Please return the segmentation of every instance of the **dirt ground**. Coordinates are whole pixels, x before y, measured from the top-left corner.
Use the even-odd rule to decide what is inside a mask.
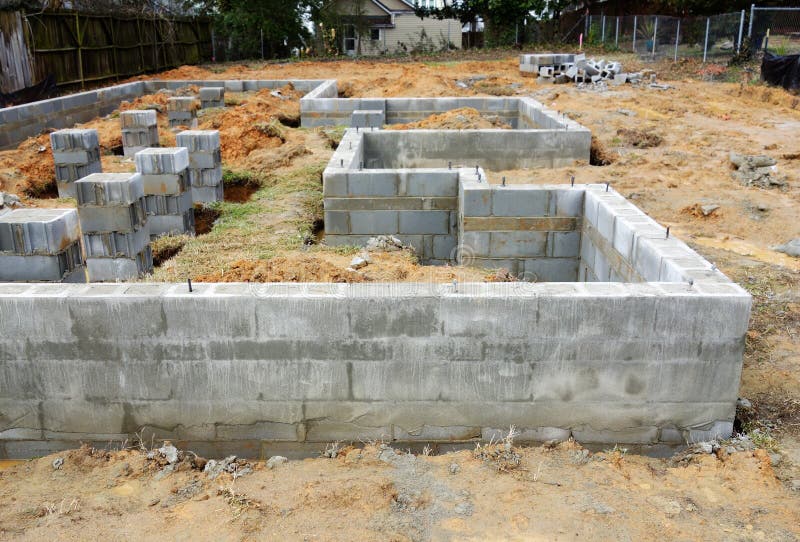
[[[551,170],[488,172],[490,182],[528,183],[607,182],[715,264],[755,296],[740,393],[753,403],[736,423],[764,452],[740,452],[720,459],[710,455],[676,463],[626,454],[619,462],[604,453],[585,463],[573,461],[576,450],[568,446],[523,450],[521,469],[500,473],[468,453],[381,462],[374,448],[336,458],[291,462],[273,471],[259,466],[252,475],[210,483],[201,477],[201,488],[186,500],[175,497],[200,474],[188,470],[157,481],[138,452],[121,452],[90,466],[69,459],[54,472],[51,458],[20,464],[0,474],[0,529],[5,537],[78,539],[88,531],[113,538],[153,535],[165,538],[219,538],[220,528],[232,539],[284,537],[309,540],[354,539],[623,539],[800,540],[797,493],[789,489],[800,477],[800,261],[770,248],[800,235],[800,97],[750,80],[752,73],[684,62],[648,64],[671,89],[625,86],[600,91],[568,85],[542,85],[519,74],[516,58],[509,54],[496,60],[380,62],[309,62],[185,67],[156,76],[177,79],[336,78],[342,96],[441,96],[528,95],[586,125],[596,138],[593,163]],[[324,247],[321,219],[321,173],[341,135],[341,129],[297,129],[298,95],[286,87],[277,98],[268,92],[226,95],[227,109],[202,112],[200,124],[222,130],[227,200],[203,210],[203,236],[166,239],[155,250],[161,256],[154,280],[270,281],[505,280],[480,270],[418,266],[409,252],[372,254],[372,263],[356,272],[346,269],[357,247]],[[0,190],[19,193],[27,206],[70,206],[74,201],[54,199],[48,136],[39,136],[0,154]],[[729,152],[775,157],[774,177],[785,178],[785,186],[767,188],[745,186],[733,178]],[[105,171],[132,171],[132,162],[119,156],[119,119],[113,114],[86,124],[99,130]],[[459,128],[493,121],[464,111],[422,121],[420,125]],[[156,94],[124,107],[162,107],[166,94]],[[629,55],[618,56],[628,70],[645,66]],[[126,461],[135,474],[114,477],[113,470]],[[172,137],[160,112],[159,123],[165,145]],[[401,496],[410,484],[417,492],[411,501]],[[449,475],[449,464],[458,463],[459,474]],[[720,206],[706,215],[700,207]]]
[[[620,448],[592,454],[573,442],[521,449],[499,445],[438,455],[410,455],[376,443],[357,448],[344,447],[319,458],[277,464],[237,462],[214,478],[204,459],[186,454],[171,466],[160,453],[132,450],[109,452],[84,448],[11,466],[0,474],[0,540],[159,539],[182,540],[381,540],[404,541],[443,540],[669,540],[791,541],[800,539],[800,494],[793,494],[776,480],[768,454],[762,450],[731,453],[684,453],[669,460],[630,455]]]

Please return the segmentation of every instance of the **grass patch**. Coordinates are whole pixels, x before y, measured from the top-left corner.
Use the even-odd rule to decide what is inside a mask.
[[[229,189],[246,188],[252,195],[247,201],[222,201],[205,206],[216,215],[212,229],[205,235],[188,239],[181,251],[172,257],[169,266],[155,269],[155,281],[171,281],[208,276],[229,270],[242,260],[266,260],[286,252],[299,249],[313,237],[322,219],[322,172],[326,163],[318,163],[308,166],[299,167],[281,175],[261,175],[245,170],[224,170],[223,177],[227,199]]]

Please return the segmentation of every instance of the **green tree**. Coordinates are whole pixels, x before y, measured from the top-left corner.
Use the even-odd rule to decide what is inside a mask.
[[[531,12],[544,13],[547,9],[547,0],[459,0],[442,8],[430,9],[417,5],[414,12],[420,17],[431,17],[439,19],[456,18],[464,24],[474,22],[479,16],[483,21],[487,45],[494,45],[509,43],[509,35],[513,36],[516,26],[530,16]]]
[[[311,33],[304,24],[304,19],[315,6],[313,0],[203,0],[187,2],[202,14],[214,17],[214,30],[220,41],[224,40],[227,59],[261,58],[262,54],[262,33],[263,35],[263,57],[268,58],[284,58],[289,56],[292,49],[304,47]]]

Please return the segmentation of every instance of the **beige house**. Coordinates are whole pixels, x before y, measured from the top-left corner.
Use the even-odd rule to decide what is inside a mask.
[[[421,19],[414,14],[414,4],[403,0],[333,0],[325,8],[339,15],[342,21],[342,28],[337,38],[343,51],[349,54],[373,55],[409,52],[423,50],[427,51],[461,47],[461,23],[457,20],[439,20],[432,18]],[[441,7],[443,0],[421,0],[424,7]]]

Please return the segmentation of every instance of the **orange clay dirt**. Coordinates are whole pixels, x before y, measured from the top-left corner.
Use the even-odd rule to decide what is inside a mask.
[[[11,466],[0,473],[0,540],[37,540],[299,540],[308,541],[545,540],[549,541],[672,540],[791,541],[800,538],[800,498],[777,482],[766,451],[707,454],[682,454],[668,461],[631,455],[619,449],[591,454],[572,441],[560,444],[521,449],[499,445],[435,455],[412,455],[374,444],[329,448],[328,457],[281,463],[269,469],[264,462],[236,463],[237,478],[225,471],[214,479],[202,471],[207,461],[189,453],[180,455],[173,472],[165,473],[166,459],[156,451],[152,460],[144,450],[102,451],[86,447]],[[56,458],[64,461],[58,469],[52,467]]]
[[[433,129],[455,130],[474,129],[510,129],[511,127],[496,116],[487,115],[483,115],[474,108],[461,108],[439,114],[436,114],[420,121],[404,124],[396,124],[388,126],[387,129],[394,130]]]

